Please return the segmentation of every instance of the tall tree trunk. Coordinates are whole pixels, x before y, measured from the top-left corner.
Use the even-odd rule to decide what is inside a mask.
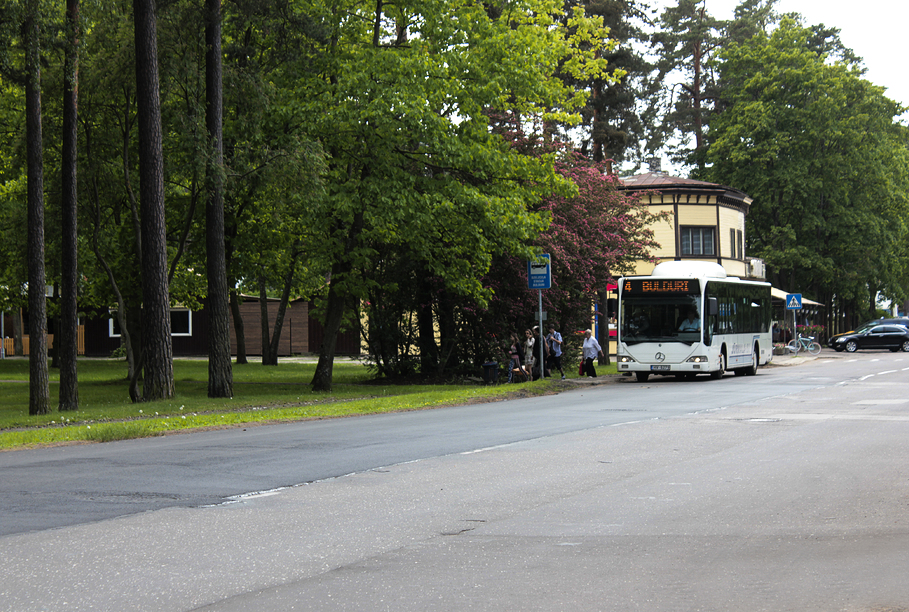
[[[19,356],[24,355],[23,330],[23,320],[21,308],[17,306],[12,312],[13,332],[13,354]]]
[[[337,339],[350,299],[350,293],[345,289],[339,290],[338,281],[343,280],[353,271],[353,264],[348,261],[343,260],[333,264],[326,306],[326,312],[323,337],[323,342],[319,350],[319,358],[311,384],[314,391],[332,391],[333,363],[336,349]],[[357,212],[352,223],[347,229],[345,253],[349,253],[359,239],[364,223],[364,216],[362,212]]]
[[[262,365],[277,365],[275,364],[269,364],[267,360],[267,356],[270,352],[270,337],[267,290],[266,281],[263,273],[259,280],[260,328],[262,350],[261,361]]]
[[[211,150],[210,161],[207,165],[209,193],[206,210],[206,238],[208,293],[210,315],[208,396],[214,398],[232,398],[233,386],[230,341],[229,291],[226,268],[224,205],[224,183],[222,117],[221,4],[221,0],[206,0],[206,81],[207,101],[206,120]]]
[[[130,328],[127,321],[127,307],[125,299],[113,270],[100,250],[98,239],[101,228],[100,208],[97,204],[97,186],[95,189],[94,225],[92,239],[92,250],[99,263],[106,273],[118,305],[117,312],[117,318],[121,333],[121,344],[125,350],[128,367],[128,378],[133,379],[137,363],[137,357],[134,344],[139,346],[140,342],[133,342]]]
[[[120,326],[121,344],[125,351],[128,368],[127,378],[133,380],[138,364],[138,356],[136,352],[141,345],[140,333],[132,334],[132,330],[127,323],[127,302],[113,269],[102,252],[99,241],[103,228],[99,177],[94,173],[90,178],[89,201],[92,221],[91,249],[108,278],[117,303],[116,317]],[[123,182],[129,203],[131,212],[136,209],[135,199],[131,185],[130,174],[128,136],[132,123],[129,113],[125,113],[122,128],[121,162],[123,171]],[[137,218],[134,223],[134,246],[137,261],[141,262],[140,229]],[[91,126],[85,130],[85,155],[88,160],[93,158]],[[140,401],[140,395],[130,390],[130,397],[135,401]],[[125,277],[132,278],[131,274],[124,272]]]
[[[337,342],[337,338],[345,312],[347,299],[346,295],[338,291],[336,287],[334,268],[330,284],[326,307],[326,315],[324,327],[323,343],[319,350],[319,358],[311,385],[313,390],[330,392],[332,388],[333,370],[333,363]]]
[[[26,102],[27,194],[27,243],[29,319],[29,363],[29,415],[45,414],[49,413],[49,386],[47,352],[47,322],[44,232],[43,163],[41,92],[41,76],[39,50],[39,35],[38,0],[29,0],[26,6],[26,19],[24,27],[26,42]]]
[[[59,332],[61,321],[59,314],[53,317],[48,317],[48,354],[50,361],[50,369],[59,369]],[[58,303],[60,298],[60,284],[55,282],[52,288],[52,297],[53,301]]]
[[[121,337],[129,342],[128,347],[131,347],[132,357],[128,374],[129,384],[129,396],[132,402],[137,403],[143,401],[143,397],[139,387],[139,383],[142,377],[145,358],[143,342],[144,335],[143,313],[141,305],[137,306],[134,301],[128,303],[124,302],[123,315],[118,315],[121,326]],[[130,348],[127,348],[127,355],[130,355]]]
[[[237,351],[236,360],[237,364],[248,364],[245,342],[245,328],[240,309],[239,298],[239,294],[235,289],[230,289],[230,305],[237,345]],[[235,285],[231,282],[231,286]]]
[[[77,213],[77,142],[79,43],[79,0],[67,0],[66,20],[68,41],[64,73],[64,84],[61,187],[62,195],[62,247],[60,320],[55,341],[55,353],[60,363],[60,378],[58,411],[78,410],[77,338],[78,334],[78,303],[77,298],[78,282]]]
[[[150,401],[171,398],[175,395],[173,371],[166,241],[162,131],[157,53],[155,0],[134,0],[135,39],[138,119],[142,261],[143,319],[144,399]]]
[[[245,327],[240,308],[240,295],[237,289],[237,279],[233,274],[228,277],[229,297],[229,303],[237,345],[236,356],[236,363],[244,365],[248,363],[245,340]],[[225,267],[228,271],[232,266],[234,250],[233,243],[236,237],[236,224],[234,218],[225,216]]]
[[[285,275],[284,284],[281,297],[276,315],[274,327],[267,354],[263,351],[263,364],[268,365],[278,365],[278,357],[279,343],[287,308],[289,301],[295,273],[296,263],[300,253],[297,249],[299,245],[295,244],[289,267]]]

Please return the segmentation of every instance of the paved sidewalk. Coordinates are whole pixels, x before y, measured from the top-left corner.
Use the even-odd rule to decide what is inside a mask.
[[[781,367],[796,366],[819,359],[836,359],[845,357],[847,353],[838,353],[830,349],[824,349],[817,355],[811,355],[806,352],[793,355],[774,355],[770,364],[760,367]],[[613,374],[598,375],[596,378],[582,377],[569,377],[564,382],[576,385],[589,386],[601,385],[632,380],[634,378],[627,375],[617,373]],[[611,363],[615,363],[615,355],[610,355]]]
[[[850,354],[844,353],[839,353],[831,349],[824,348],[818,355],[814,356],[806,352],[801,352],[797,354],[778,355],[774,355],[770,366],[786,366],[799,365],[803,363],[820,359],[835,359],[844,358]]]

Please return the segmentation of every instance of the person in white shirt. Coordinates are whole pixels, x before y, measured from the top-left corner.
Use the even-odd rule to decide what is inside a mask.
[[[682,323],[679,328],[679,331],[699,331],[699,320],[697,311],[691,309],[688,313],[688,317]]]
[[[596,338],[592,336],[591,331],[587,330],[585,333],[585,339],[583,345],[584,373],[588,376],[593,377],[597,376],[594,365],[594,361],[598,356],[604,354]]]

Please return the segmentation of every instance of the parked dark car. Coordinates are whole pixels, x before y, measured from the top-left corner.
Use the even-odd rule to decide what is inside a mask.
[[[841,334],[831,339],[830,345],[838,352],[842,351],[853,352],[860,349],[888,349],[895,352],[900,351],[909,352],[909,328],[902,325],[871,325],[851,333]]]
[[[865,332],[875,326],[882,325],[899,325],[909,327],[909,317],[900,317],[898,318],[884,318],[871,320],[863,323],[853,330],[831,336],[826,343],[829,348],[837,349],[837,346],[843,346],[838,341],[840,338]]]

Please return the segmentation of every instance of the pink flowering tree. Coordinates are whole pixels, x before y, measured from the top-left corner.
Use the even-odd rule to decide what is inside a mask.
[[[616,177],[607,175],[603,165],[594,163],[569,150],[560,155],[557,170],[577,185],[577,194],[573,196],[552,196],[533,207],[550,215],[550,226],[535,241],[540,253],[550,253],[552,269],[552,287],[543,291],[543,308],[548,314],[548,322],[556,322],[570,348],[573,340],[580,341],[575,332],[589,328],[594,305],[610,279],[631,271],[636,260],[651,260],[650,251],[657,246],[651,226],[661,220],[661,216],[652,214],[636,198],[618,190]],[[527,261],[505,255],[497,258],[485,280],[492,293],[488,306],[476,312],[478,326],[496,337],[515,331],[521,333],[535,324],[538,300],[537,290],[527,289]]]

